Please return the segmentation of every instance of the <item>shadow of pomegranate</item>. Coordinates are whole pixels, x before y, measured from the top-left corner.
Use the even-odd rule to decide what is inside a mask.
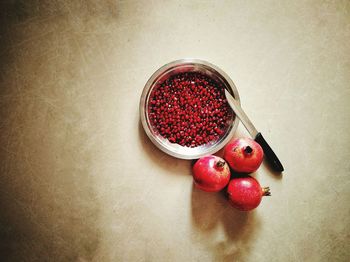
[[[148,137],[143,128],[141,121],[139,120],[138,128],[139,138],[140,143],[142,148],[146,151],[146,155],[156,164],[163,169],[173,171],[170,173],[176,174],[187,175],[191,175],[191,161],[179,159],[171,156],[163,152],[154,145]]]
[[[217,193],[208,193],[200,190],[193,185],[191,201],[192,221],[193,225],[197,233],[195,236],[197,242],[201,242],[211,250],[216,261],[244,261],[249,254],[251,244],[250,241],[259,229],[260,223],[256,216],[255,212],[241,212],[230,206],[223,192]]]

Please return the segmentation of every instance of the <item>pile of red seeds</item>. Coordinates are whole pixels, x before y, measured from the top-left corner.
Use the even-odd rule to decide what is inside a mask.
[[[215,141],[225,132],[232,118],[232,112],[225,98],[224,89],[223,85],[207,76],[198,72],[187,72],[177,74],[172,76],[153,89],[149,99],[149,110],[148,108],[150,122],[153,128],[163,137],[167,139],[172,143],[176,143],[182,146],[195,147]]]

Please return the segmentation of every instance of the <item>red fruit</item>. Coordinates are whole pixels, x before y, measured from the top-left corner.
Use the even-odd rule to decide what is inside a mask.
[[[228,196],[229,201],[231,205],[239,210],[244,211],[249,211],[257,207],[260,203],[263,196],[271,196],[269,187],[262,188],[257,180],[249,176],[248,177],[236,178],[232,179],[229,183],[227,190]]]
[[[221,190],[228,184],[230,177],[230,170],[228,164],[221,158],[213,155],[209,155],[201,158],[194,164],[193,169],[193,176],[195,185],[202,190],[209,192],[216,192]]]
[[[237,172],[251,173],[257,170],[261,164],[263,160],[264,155],[263,150],[259,144],[253,140],[249,138],[238,138],[227,144],[224,150],[224,158],[228,163],[233,170]]]

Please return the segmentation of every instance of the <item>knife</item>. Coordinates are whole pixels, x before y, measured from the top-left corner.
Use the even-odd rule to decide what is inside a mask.
[[[265,156],[272,168],[277,171],[280,172],[284,171],[284,168],[276,155],[264,138],[261,133],[257,131],[257,130],[248,117],[241,107],[238,101],[234,99],[234,98],[225,88],[225,95],[229,105],[243,124],[247,130],[254,139],[262,148]]]

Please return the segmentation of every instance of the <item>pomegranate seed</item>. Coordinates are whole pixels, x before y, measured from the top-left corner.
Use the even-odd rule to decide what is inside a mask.
[[[232,117],[233,113],[228,104],[225,98],[223,85],[203,74],[196,72],[190,72],[186,73],[180,73],[172,76],[157,86],[153,91],[150,97],[149,109],[150,122],[154,129],[172,143],[176,143],[182,146],[195,147],[215,141],[219,139],[221,135],[225,133]]]

